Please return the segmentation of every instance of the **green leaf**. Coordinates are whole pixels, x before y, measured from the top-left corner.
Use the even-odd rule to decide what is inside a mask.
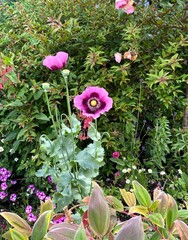
[[[36,119],[44,121],[49,121],[49,118],[47,117],[48,116],[42,113],[40,113],[36,115]]]
[[[13,240],[28,240],[29,238],[24,234],[15,229],[10,229],[10,234]]]
[[[134,206],[129,209],[129,213],[138,213],[144,215],[142,216],[147,216],[149,212],[147,207],[145,207],[141,205],[138,205]]]
[[[44,212],[40,215],[40,216],[35,223],[33,227],[32,235],[31,236],[31,240],[43,240],[44,237],[47,232],[52,216],[53,210],[49,210]]]
[[[6,219],[9,223],[12,226],[17,230],[22,233],[26,234],[26,236],[30,236],[31,234],[32,229],[30,227],[27,222],[16,214],[14,213],[7,212],[4,212],[0,213],[0,215]]]
[[[115,236],[114,240],[144,240],[145,236],[144,231],[142,220],[140,216],[136,216],[125,222],[123,226],[121,228],[117,235]]]
[[[160,199],[155,201],[150,205],[150,208],[149,206],[150,211],[152,211],[156,210],[156,209],[161,201]]]
[[[161,214],[159,213],[154,213],[149,215],[148,216],[148,217],[152,223],[162,228],[164,228],[164,220]]]
[[[41,90],[40,90],[35,93],[34,94],[34,99],[37,100],[41,97],[44,91],[43,89]]]
[[[53,210],[54,209],[54,205],[51,199],[49,199],[44,202],[41,201],[40,204],[41,202],[40,211],[40,215],[44,212],[49,210]]]
[[[178,214],[177,218],[180,220],[184,220],[188,218],[188,210],[184,209],[180,210],[178,210]]]
[[[136,199],[134,193],[128,192],[124,189],[120,189],[120,192],[124,200],[129,207],[132,207],[136,205]]]
[[[135,195],[137,200],[138,200],[139,204],[144,205],[142,206],[149,207],[151,204],[151,198],[148,192],[141,184],[134,180],[132,183],[133,185]]]
[[[174,225],[174,221],[177,219],[178,213],[178,209],[177,204],[173,197],[172,196],[168,194],[167,197],[168,195],[168,205],[166,219],[166,225],[168,230],[171,231]]]
[[[107,196],[106,198],[109,204],[110,205],[117,211],[122,212],[124,209],[124,207],[121,201],[120,201],[115,197],[111,196]]]
[[[88,239],[84,228],[83,224],[82,222],[76,232],[75,237],[74,235],[74,240],[87,240]]]
[[[88,209],[88,219],[90,227],[94,233],[98,236],[105,236],[110,226],[110,210],[108,204],[108,203],[105,198],[101,189],[98,185],[98,184],[94,182],[94,187],[91,194]]]

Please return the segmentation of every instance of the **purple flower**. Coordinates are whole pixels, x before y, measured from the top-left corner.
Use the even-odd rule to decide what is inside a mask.
[[[10,201],[15,202],[17,198],[17,194],[11,194],[10,197]]]
[[[4,199],[7,195],[8,194],[2,191],[1,193],[0,191],[0,199]]]
[[[53,70],[58,70],[65,67],[66,64],[68,59],[68,53],[64,52],[58,52],[55,56],[51,56],[51,55],[46,57],[43,61],[43,65],[50,69],[50,70],[55,71]]]
[[[30,184],[27,188],[27,191],[30,192],[31,195],[35,190],[35,188],[34,184]]]
[[[18,182],[15,180],[11,180],[11,184],[14,185]]]
[[[38,189],[36,192],[36,194],[39,200],[44,200],[46,198],[46,194],[44,192],[40,192]]]
[[[11,175],[11,173],[8,169],[6,174],[7,178],[9,178]]]
[[[104,88],[100,88],[96,86],[97,87],[88,87],[82,94],[78,95],[74,98],[74,106],[81,110],[85,116],[90,116],[94,118],[95,119],[97,118],[102,114],[108,111],[112,108],[113,102],[112,97],[111,99],[108,95],[108,93]]]
[[[119,158],[120,157],[120,153],[117,151],[116,151],[112,153],[112,157],[115,158]]]
[[[0,174],[5,175],[7,173],[7,169],[5,168],[0,168]]]
[[[48,175],[47,180],[51,185],[52,183],[52,178],[53,177],[49,176]]]
[[[25,209],[26,214],[30,214],[32,211],[32,206],[28,205]]]
[[[1,183],[1,188],[2,190],[6,190],[8,186],[6,182],[2,182],[4,183]]]
[[[58,218],[54,220],[53,219],[53,224],[58,224],[64,222],[66,218],[64,216],[59,218]]]
[[[37,218],[33,213],[29,213],[27,219],[29,222],[35,222]]]

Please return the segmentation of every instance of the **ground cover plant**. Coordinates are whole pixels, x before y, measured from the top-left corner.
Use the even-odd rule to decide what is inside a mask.
[[[187,19],[187,1],[172,0],[144,1],[96,1],[53,0],[43,1],[22,0],[17,2],[5,1],[0,2],[0,78],[0,160],[1,178],[0,209],[12,210],[23,215],[26,207],[33,204],[36,214],[39,199],[50,195],[57,204],[56,213],[69,203],[79,201],[90,192],[92,179],[96,177],[106,194],[121,198],[118,188],[130,189],[132,181],[136,180],[152,191],[156,186],[163,189],[175,198],[180,208],[184,208],[188,199],[187,144],[188,129],[187,100],[187,56],[187,32],[188,28]],[[109,113],[92,115],[91,109],[100,110],[105,101],[96,94],[104,89],[113,102],[107,109]],[[29,190],[37,197],[31,204],[31,199],[27,198],[27,189],[33,183],[37,190]],[[78,100],[84,96],[90,104],[89,113]],[[23,209],[18,208],[23,199]],[[60,60],[62,52],[67,54]],[[62,139],[67,145],[62,147]],[[69,70],[58,71],[65,68]],[[92,150],[97,147],[99,151]]]

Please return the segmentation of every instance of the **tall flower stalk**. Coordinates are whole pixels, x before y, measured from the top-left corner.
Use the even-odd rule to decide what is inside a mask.
[[[57,123],[56,123],[51,110],[47,92],[49,87],[47,84],[43,84],[43,88],[46,96],[49,113],[56,133],[53,139],[48,137],[49,136],[42,135],[40,139],[40,146],[44,162],[42,168],[37,171],[36,175],[39,177],[44,177],[51,176],[53,183],[56,184],[57,191],[54,195],[54,200],[57,204],[57,211],[70,204],[75,200],[79,201],[84,197],[89,195],[91,190],[91,182],[99,173],[99,168],[104,165],[104,150],[102,146],[100,133],[97,130],[97,123],[96,121],[99,116],[110,110],[114,101],[108,96],[108,92],[103,88],[100,88],[96,86],[88,87],[82,94],[78,95],[74,98],[74,106],[80,110],[79,119],[83,118],[80,120],[77,119],[76,115],[71,113],[71,103],[69,93],[68,81],[69,75],[69,70],[65,69],[61,71],[66,92],[66,99],[68,116],[63,113],[62,116],[67,116],[69,123],[67,126],[65,119],[59,119],[57,109],[55,112],[56,119]],[[47,56],[42,64],[51,70],[51,71],[60,70],[65,66],[68,59],[65,52],[59,53],[54,56]],[[89,139],[88,143],[84,149],[80,149],[79,141],[86,140],[84,139]],[[91,122],[95,118],[95,124]],[[83,134],[83,137],[78,138]],[[82,124],[84,119],[84,125]]]

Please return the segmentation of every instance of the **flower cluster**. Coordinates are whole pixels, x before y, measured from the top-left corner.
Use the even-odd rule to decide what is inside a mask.
[[[9,179],[11,176],[11,172],[5,168],[3,167],[1,168],[0,169],[0,199],[2,200],[9,196],[9,200],[12,202],[15,202],[17,198],[17,194],[13,193],[9,195],[7,190],[8,190],[9,185],[13,185],[17,183],[15,180],[11,180]]]
[[[115,7],[116,9],[120,9],[124,10],[127,14],[129,14],[133,13],[135,9],[134,8],[133,6],[134,2],[133,0],[116,0],[115,3]]]
[[[37,216],[32,213],[32,206],[28,205],[27,205],[25,209],[25,211],[27,215],[27,220],[30,222],[35,222],[37,220]]]

